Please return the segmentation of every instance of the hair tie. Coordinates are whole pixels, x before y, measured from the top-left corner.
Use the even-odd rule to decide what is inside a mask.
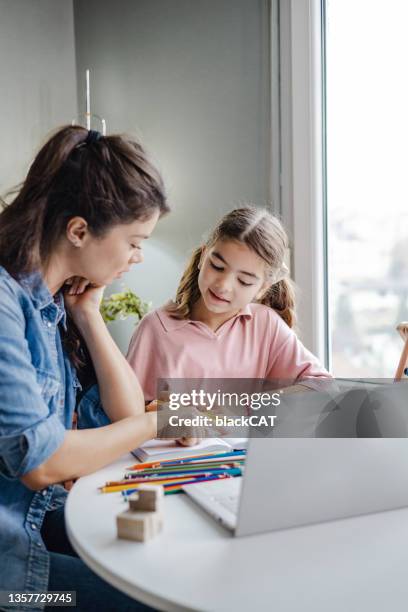
[[[102,136],[102,135],[99,131],[93,130],[89,130],[88,133],[86,140],[84,142],[85,145],[89,145],[93,144],[99,140]]]

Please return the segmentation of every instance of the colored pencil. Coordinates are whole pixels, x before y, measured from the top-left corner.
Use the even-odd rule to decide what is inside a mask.
[[[246,456],[246,450],[235,450],[225,452],[210,453],[206,455],[196,455],[174,460],[167,460],[136,464],[127,469],[123,479],[115,481],[109,481],[98,489],[103,493],[109,493],[120,492],[126,496],[137,490],[139,484],[161,484],[165,488],[165,492],[170,493],[174,488],[174,492],[181,492],[183,484],[190,484],[222,478],[241,476]]]
[[[174,491],[182,491],[182,487],[186,485],[190,486],[190,485],[214,480],[227,479],[231,477],[231,476],[224,475],[226,476],[219,475],[221,476],[213,476],[206,478],[192,480],[191,482],[183,483],[182,484],[168,485],[165,489],[165,494]]]
[[[203,456],[200,458],[195,458],[191,457],[179,460],[166,461],[162,463],[163,467],[169,466],[189,464],[190,463],[200,463],[215,462],[222,461],[222,462],[239,460],[240,459],[245,460],[247,454],[243,451],[235,451],[228,453],[223,453],[220,455],[213,455]]]
[[[116,485],[112,486],[104,486],[99,488],[100,492],[105,493],[111,493],[123,491],[128,490],[135,488],[135,483],[129,481],[129,484]],[[151,483],[154,484],[164,484],[168,482],[168,479],[158,479]],[[181,482],[186,481],[190,479],[190,477],[186,476],[178,479],[173,478],[171,481],[177,481]],[[137,484],[142,484],[141,482]]]
[[[165,495],[167,491],[172,491],[176,489],[181,489],[181,486],[193,484],[201,482],[230,478],[230,476],[224,475],[215,475],[217,476],[212,476],[204,478],[197,478],[192,480],[175,482],[171,482],[163,484]],[[137,492],[137,487],[133,489],[122,490],[122,494],[125,498],[132,494],[132,493]]]
[[[214,462],[196,462],[187,464],[172,466],[167,466],[163,467],[161,466],[154,468],[147,468],[143,470],[127,470],[126,474],[126,478],[131,478],[135,476],[139,476],[141,474],[150,474],[170,472],[176,469],[178,471],[197,469],[227,468],[236,467],[244,464],[245,460],[243,459],[239,459],[231,462],[222,461]]]
[[[239,455],[246,456],[246,450],[235,450],[233,451],[223,452],[217,453],[213,453],[206,455],[201,454],[197,455],[194,455],[184,458],[169,460],[165,460],[159,461],[159,460],[143,463],[135,464],[126,469],[131,470],[140,470],[151,467],[155,467],[167,465],[175,465],[187,463],[195,460],[216,459],[222,459],[225,457],[236,457]]]
[[[243,468],[243,463],[234,463],[232,464],[202,464],[196,465],[191,464],[188,466],[175,466],[172,468],[156,468],[156,470],[143,471],[137,472],[127,473],[124,478],[125,480],[129,479],[130,480],[134,478],[147,477],[158,475],[164,475],[175,473],[181,474],[196,471],[226,470],[239,468]]]
[[[240,475],[242,472],[240,468],[228,468],[230,469],[195,470],[179,472],[174,472],[163,475],[150,475],[143,477],[134,477],[131,479],[127,479],[116,481],[110,481],[104,484],[105,488],[114,486],[131,485],[137,482],[141,484],[152,482],[156,482],[159,480],[163,481],[168,479],[171,480],[175,478],[182,478],[188,476],[208,476],[221,474]]]

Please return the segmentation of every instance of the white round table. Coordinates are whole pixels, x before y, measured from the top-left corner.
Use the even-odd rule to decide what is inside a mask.
[[[387,512],[242,538],[233,537],[183,494],[164,497],[164,530],[154,539],[144,543],[117,539],[115,516],[127,507],[120,494],[102,494],[96,489],[107,481],[122,478],[124,467],[135,463],[135,459],[128,455],[103,470],[78,480],[68,496],[65,513],[68,535],[73,546],[84,561],[103,579],[132,597],[161,610],[253,611],[293,612],[298,611],[329,612],[406,612],[408,597],[408,509]]]

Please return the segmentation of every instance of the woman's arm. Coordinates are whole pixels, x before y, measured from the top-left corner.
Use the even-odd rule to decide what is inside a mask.
[[[85,288],[85,282],[73,284],[69,294],[65,294],[65,302],[88,348],[97,377],[100,400],[105,413],[113,423],[103,427],[81,430],[67,431],[62,443],[52,455],[40,465],[21,477],[21,481],[31,489],[38,490],[52,484],[74,479],[99,469],[115,460],[123,454],[132,450],[157,435],[157,415],[153,413],[145,413],[144,399],[142,391],[136,376],[110,335],[100,313],[99,308],[103,288]]]
[[[157,435],[157,414],[145,413],[143,399],[136,377],[110,337],[99,313],[100,294],[95,298],[96,290],[89,290],[89,295],[83,295],[83,308],[71,309],[71,314],[75,313],[75,320],[87,343],[95,365],[106,410],[111,420],[118,421],[104,427],[87,430],[66,431],[56,412],[51,412],[42,395],[33,363],[32,347],[25,337],[26,321],[24,312],[20,305],[15,282],[11,280],[0,285],[0,473],[8,478],[19,478],[28,488],[36,489],[84,475],[104,466]],[[82,298],[78,295],[66,298],[68,305]],[[93,304],[88,301],[92,296],[93,291]]]
[[[99,311],[90,314],[76,317],[75,322],[89,350],[97,378],[101,402],[108,417],[114,422],[130,416],[141,415],[145,410],[145,404],[142,390],[134,372],[122,354],[110,335]]]
[[[153,438],[157,435],[157,416],[155,412],[125,418],[120,421],[104,427],[93,429],[67,431],[62,444],[58,448],[49,458],[36,468],[19,478],[29,489],[40,490],[52,484],[74,479],[93,472],[117,459],[122,455],[141,445],[144,441]]]
[[[87,288],[83,292],[77,295],[65,294],[65,302],[87,346],[96,372],[101,402],[108,417],[113,422],[129,417],[143,414],[145,410],[143,393],[137,378],[134,372],[122,354],[110,335],[99,311],[99,307],[103,292],[102,288]]]

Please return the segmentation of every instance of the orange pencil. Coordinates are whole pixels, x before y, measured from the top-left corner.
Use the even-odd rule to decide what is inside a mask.
[[[125,485],[103,486],[98,489],[103,493],[110,493],[124,491],[128,490],[135,489],[141,484],[149,484],[149,482],[139,483],[129,482],[129,484]],[[151,481],[151,484],[164,484],[172,482],[179,483],[185,482],[191,480],[191,477],[181,477],[178,479],[174,478],[170,479],[163,479]]]

